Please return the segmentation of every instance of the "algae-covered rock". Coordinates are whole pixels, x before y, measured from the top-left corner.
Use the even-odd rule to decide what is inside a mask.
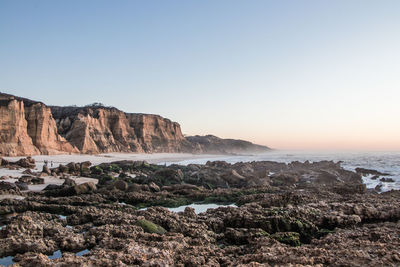
[[[281,243],[287,244],[291,246],[299,246],[301,245],[299,233],[295,232],[278,232],[270,236]]]
[[[140,219],[142,220],[139,220],[134,224],[142,228],[145,232],[150,233],[152,233],[163,234],[167,232],[164,228],[145,219]]]

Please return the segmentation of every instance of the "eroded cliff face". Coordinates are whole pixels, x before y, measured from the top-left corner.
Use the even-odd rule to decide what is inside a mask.
[[[1,155],[5,156],[9,156],[30,155],[39,154],[40,152],[33,144],[32,140],[27,131],[28,124],[25,118],[25,111],[23,102],[12,98],[5,97],[0,95],[0,151]]]
[[[79,153],[79,150],[68,142],[62,137],[58,134],[57,130],[57,126],[55,121],[52,116],[51,110],[47,106],[42,103],[36,103],[25,107],[25,116],[27,123],[27,130],[28,134],[32,139],[33,145],[37,147],[40,150],[41,154],[48,154],[71,153]]]
[[[71,107],[51,107],[53,113],[57,123],[59,133],[65,137],[70,143],[74,145],[83,153],[90,153],[129,152],[144,152],[138,141],[133,128],[129,126],[125,113],[114,108],[92,107],[77,108]]]
[[[199,136],[184,138],[179,124],[158,115],[133,113],[124,113],[116,108],[93,105],[85,107],[67,107],[47,106],[43,103],[6,94],[0,93],[0,153],[4,156],[10,156],[44,154],[79,153],[91,154],[117,152],[142,152],[149,153],[156,152],[221,153],[235,153],[255,151],[259,152],[268,150],[268,147],[258,146],[246,141],[226,139],[222,139],[212,136]]]
[[[145,114],[127,114],[115,108],[101,107],[92,106],[83,108],[73,107],[51,107],[53,115],[56,120],[58,128],[58,132],[83,153],[135,152],[189,152],[193,151],[193,146],[186,140],[181,131],[179,124],[157,115]]]
[[[186,139],[183,135],[179,124],[171,121],[158,115],[144,114],[126,114],[131,128],[133,128],[140,144],[145,152],[193,152],[193,146]]]

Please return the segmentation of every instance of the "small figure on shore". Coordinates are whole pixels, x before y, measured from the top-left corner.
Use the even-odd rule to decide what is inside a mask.
[[[51,161],[51,167],[53,167],[53,161]]]
[[[44,163],[47,168],[48,165],[48,161],[46,160],[44,160]]]

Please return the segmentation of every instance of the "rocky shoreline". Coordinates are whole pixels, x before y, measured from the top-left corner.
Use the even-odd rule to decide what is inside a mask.
[[[0,258],[24,266],[80,266],[84,265],[103,266],[277,266],[400,266],[400,191],[392,191],[379,194],[374,190],[367,190],[362,181],[361,173],[374,171],[362,169],[354,172],[343,169],[339,163],[329,161],[281,163],[269,161],[230,164],[222,161],[208,162],[204,165],[194,164],[169,166],[150,164],[144,161],[119,161],[92,166],[91,162],[71,163],[54,168],[44,167],[42,172],[31,171],[35,163],[30,157],[16,162],[1,161],[1,168],[24,168],[28,174],[15,183],[0,181],[0,194],[19,196],[19,199],[7,198],[0,200],[1,229],[0,234]],[[172,212],[166,207],[178,207],[193,203],[236,204],[237,207],[220,207],[198,214],[191,207],[186,207],[183,212]],[[40,183],[47,177],[61,179],[62,183],[47,186],[42,192],[24,191],[29,183]],[[98,183],[89,182],[76,184],[73,177],[85,177],[95,179]]]

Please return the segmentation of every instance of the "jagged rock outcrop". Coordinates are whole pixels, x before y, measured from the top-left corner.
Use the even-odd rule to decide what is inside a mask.
[[[78,153],[92,154],[116,152],[143,152],[147,153],[158,152],[219,153],[235,153],[260,152],[268,150],[267,147],[256,145],[243,140],[223,139],[210,135],[202,137],[196,136],[184,138],[179,124],[158,115],[135,113],[125,113],[113,107],[105,107],[101,105],[94,105],[82,107],[68,106],[70,107],[47,106],[43,103],[6,94],[0,93],[1,126],[0,131],[0,153],[5,156],[11,156],[43,154]]]
[[[0,154],[8,156],[27,155],[37,154],[41,152],[33,145],[32,140],[27,131],[28,125],[25,119],[25,114],[24,103],[16,99],[0,95]]]
[[[42,154],[57,154],[61,152],[68,153],[79,153],[79,150],[68,142],[62,137],[58,134],[57,129],[56,123],[52,116],[51,110],[46,106],[42,103],[37,103],[26,107],[25,112],[25,117],[28,123],[28,134],[32,139],[33,144],[39,149]]]

